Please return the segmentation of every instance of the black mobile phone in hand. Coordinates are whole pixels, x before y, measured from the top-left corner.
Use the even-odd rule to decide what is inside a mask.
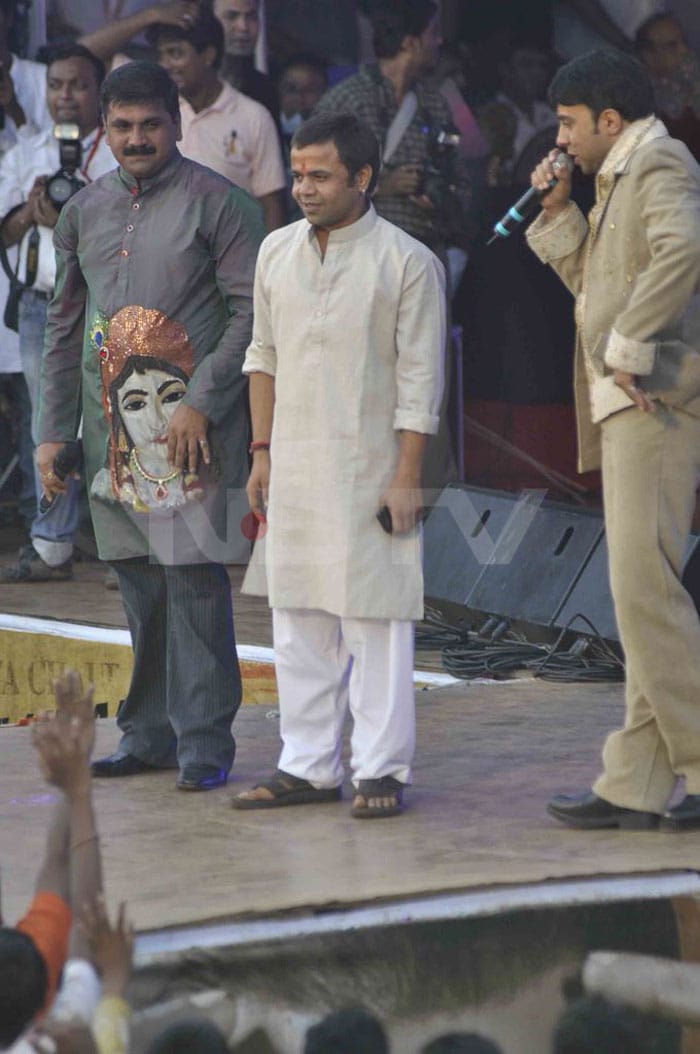
[[[384,504],[376,514],[376,518],[384,531],[390,535],[393,531],[393,525],[391,513],[389,507]]]

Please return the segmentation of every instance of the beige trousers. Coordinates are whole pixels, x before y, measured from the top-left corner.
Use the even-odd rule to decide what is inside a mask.
[[[700,475],[700,419],[660,405],[655,414],[646,414],[634,407],[620,412],[603,421],[603,487],[611,585],[620,637],[626,657],[626,711],[624,727],[608,736],[603,752],[604,771],[593,787],[596,794],[615,805],[649,811],[663,811],[680,775],[686,777],[688,793],[700,794],[700,623],[692,599],[682,585],[681,577]]]

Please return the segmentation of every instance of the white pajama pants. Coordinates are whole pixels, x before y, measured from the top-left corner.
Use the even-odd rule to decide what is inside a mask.
[[[353,782],[390,776],[409,784],[415,744],[415,708],[413,678],[414,628],[412,621],[341,618],[320,610],[300,609],[273,609],[273,631],[283,747],[278,768],[324,789],[342,784],[341,742],[344,721],[349,707],[354,723],[351,739],[351,766]]]

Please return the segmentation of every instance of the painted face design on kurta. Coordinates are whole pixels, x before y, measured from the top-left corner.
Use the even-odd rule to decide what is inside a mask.
[[[117,500],[139,512],[172,509],[204,496],[199,475],[180,471],[169,462],[167,439],[170,422],[186,392],[194,366],[194,353],[184,327],[156,310],[128,305],[109,319],[97,318],[90,330],[91,341],[100,358],[103,403],[109,426],[108,467],[98,474],[93,483],[92,494],[107,500]]]

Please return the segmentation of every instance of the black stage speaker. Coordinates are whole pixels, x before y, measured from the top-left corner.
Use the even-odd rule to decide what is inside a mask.
[[[590,629],[580,620],[575,620],[575,615],[583,615],[591,622],[600,636],[612,640],[620,640],[609,583],[607,546],[604,534],[587,562],[583,567],[574,587],[554,619],[554,625],[559,628],[569,627],[577,633],[590,633]],[[700,612],[700,535],[693,533],[690,538],[686,552],[683,582],[694,601],[696,608]]]
[[[424,526],[424,562],[425,592],[427,596],[447,600],[459,605],[468,606],[468,599],[518,501],[516,495],[456,484],[444,489],[433,506]]]
[[[519,538],[514,536],[510,525],[506,525],[495,548],[492,561],[484,569],[469,598],[470,608],[542,626],[549,626],[574,586],[581,568],[587,561],[604,531],[599,516],[573,508],[540,502],[527,532]]]
[[[554,625],[559,628],[563,628],[571,624],[572,631],[586,634],[592,631],[581,619],[576,619],[576,615],[582,615],[593,625],[600,636],[612,640],[619,640],[619,637],[609,583],[607,548],[604,533],[582,569],[572,590],[555,616]]]
[[[584,615],[602,638],[619,640],[609,585],[603,520],[601,513],[545,501],[543,491],[527,491],[519,496],[454,483],[443,490],[426,521],[424,532],[424,570],[426,599],[436,601],[444,600],[484,614],[558,630],[570,624],[573,632],[584,634],[594,632],[575,615]],[[690,536],[684,582],[700,610],[700,535]]]

